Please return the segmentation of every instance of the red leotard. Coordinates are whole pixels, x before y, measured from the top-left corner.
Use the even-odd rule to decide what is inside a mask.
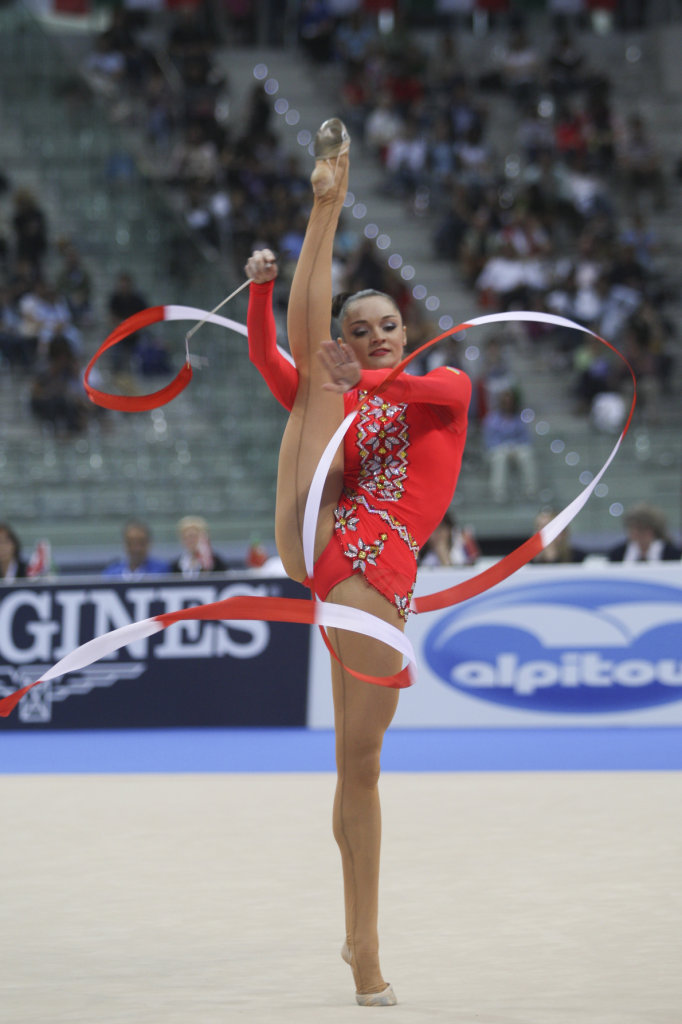
[[[421,377],[402,373],[381,393],[359,407],[356,420],[344,438],[344,488],[335,511],[335,534],[314,566],[315,591],[324,599],[334,584],[358,571],[406,617],[416,577],[418,551],[444,516],[454,493],[464,449],[471,384],[464,372],[448,367],[441,367]],[[264,377],[273,394],[288,410],[292,408],[298,384],[298,373],[277,348],[275,323],[271,303],[273,283],[251,284],[247,324],[250,359]],[[347,412],[388,375],[386,370],[364,370],[359,386],[344,394],[344,408]]]

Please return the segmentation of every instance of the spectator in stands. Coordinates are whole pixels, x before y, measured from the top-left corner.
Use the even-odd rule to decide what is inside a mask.
[[[36,357],[43,359],[47,356],[49,345],[53,338],[60,337],[67,338],[74,352],[81,349],[81,336],[74,324],[71,312],[65,298],[59,294],[54,284],[40,277],[27,292],[19,299],[20,330],[26,349],[25,355],[26,365],[32,365]]]
[[[102,94],[108,99],[117,99],[121,92],[125,80],[126,63],[124,54],[116,38],[107,32],[104,32],[95,39],[93,50],[87,56],[83,65],[83,71],[89,83],[93,89]]]
[[[38,201],[29,189],[21,188],[14,193],[14,210],[12,222],[15,236],[15,250],[14,257],[17,262],[26,261],[36,274],[40,273],[48,245],[46,217]]]
[[[460,75],[454,82],[447,103],[447,114],[451,124],[453,136],[456,141],[468,138],[472,132],[477,132],[480,138],[484,131],[486,123],[486,109],[473,95],[468,81]]]
[[[20,318],[14,304],[11,299],[11,289],[7,286],[0,283],[0,354],[10,366],[28,366],[28,355],[20,328]]]
[[[582,562],[585,557],[585,553],[573,547],[570,535],[570,529],[567,527],[534,558],[531,564],[553,564]],[[535,532],[539,532],[558,515],[557,510],[550,507],[545,507],[539,511],[535,518],[534,525]]]
[[[522,492],[527,499],[533,498],[537,490],[537,474],[530,433],[526,422],[522,419],[518,394],[514,389],[508,389],[500,393],[497,406],[487,413],[482,422],[482,434],[490,465],[490,488],[493,500],[499,505],[509,499],[510,470],[516,469],[519,473]]]
[[[27,564],[21,556],[21,544],[15,532],[8,523],[0,523],[0,583],[10,583],[19,578],[25,578],[27,574]]]
[[[462,246],[470,227],[472,218],[467,190],[462,184],[455,182],[450,184],[447,195],[442,197],[437,191],[435,195],[436,204],[440,212],[438,221],[433,236],[433,244],[435,255],[440,258],[463,262]],[[478,263],[475,268],[463,272],[466,279],[475,278],[480,271],[482,263]]]
[[[682,549],[671,540],[668,534],[665,516],[661,509],[647,503],[643,502],[631,507],[625,515],[626,540],[612,548],[608,553],[609,560],[615,562],[657,562],[663,560],[679,560],[682,556]]]
[[[335,23],[332,11],[327,0],[302,0],[298,16],[298,32],[302,47],[309,58],[315,64],[324,64],[330,60],[335,28]]]
[[[366,62],[369,58],[377,38],[377,30],[371,19],[362,10],[358,9],[347,19],[340,21],[334,35],[334,47],[336,58],[344,64],[349,72],[356,74],[361,71]]]
[[[658,209],[663,209],[665,205],[665,180],[661,158],[655,143],[641,115],[632,113],[627,121],[625,131],[617,149],[617,166],[625,187],[626,197],[629,201],[639,205],[642,193],[650,192]]]
[[[6,277],[10,263],[11,248],[8,233],[7,235],[3,216],[0,210],[0,276],[3,280]],[[6,180],[0,170],[0,195],[4,192],[3,183],[6,187]]]
[[[170,572],[180,573],[186,578],[194,578],[203,572],[219,572],[228,569],[228,564],[224,559],[213,551],[210,540],[208,525],[203,517],[190,515],[182,518],[178,523],[178,533],[183,549],[179,557],[170,564]]]
[[[582,340],[575,349],[573,356],[574,373],[575,373],[573,390],[577,403],[575,412],[583,414],[589,414],[596,396],[616,390],[614,369],[609,351],[599,340],[588,335],[581,335]]]
[[[385,88],[379,94],[377,102],[366,118],[364,128],[364,142],[369,151],[375,155],[383,164],[389,144],[398,136],[402,129],[404,120],[389,90]]]
[[[471,530],[459,527],[453,512],[447,512],[419,553],[419,564],[423,567],[431,567],[473,565],[481,554],[479,550]]]
[[[175,8],[174,19],[169,31],[167,41],[167,51],[184,80],[187,64],[199,58],[209,65],[213,51],[218,39],[211,36],[206,23],[207,10],[205,5],[186,4]]]
[[[476,191],[495,184],[495,155],[492,148],[485,138],[483,127],[479,124],[474,124],[468,131],[464,137],[455,141],[454,149],[458,164],[457,179]]]
[[[119,577],[125,579],[134,579],[151,574],[163,574],[169,572],[169,565],[167,561],[153,557],[150,553],[152,538],[150,529],[146,524],[138,520],[131,520],[126,523],[123,533],[123,539],[125,552],[123,556],[110,563],[103,571],[103,575],[107,577]]]
[[[110,315],[111,329],[117,327],[122,321],[147,308],[149,304],[144,296],[137,288],[131,274],[125,271],[120,271],[108,300],[108,310]],[[112,363],[117,372],[131,371],[132,362],[141,332],[136,332],[117,344],[112,351]]]
[[[616,154],[614,118],[612,114],[610,96],[610,82],[601,76],[595,76],[586,92],[586,114],[587,122],[586,131],[588,146],[588,153],[593,164],[598,171],[612,173]]]
[[[660,304],[645,295],[640,305],[630,319],[629,325],[636,334],[640,343],[653,359],[653,372],[657,380],[661,395],[670,395],[674,393],[674,370],[677,362],[676,347],[671,344],[674,333],[674,325],[661,311]]]
[[[450,210],[448,220],[444,221],[437,235],[437,239],[442,237],[442,231],[455,217],[455,225],[461,229],[461,241],[457,250],[460,273],[465,284],[470,288],[478,288],[478,282],[489,260],[493,258],[496,244],[496,232],[497,222],[495,210],[483,201],[470,215],[467,223],[466,205],[461,201],[457,207],[453,205]],[[492,285],[498,280],[491,281],[488,274],[484,285],[487,293],[483,287],[479,288],[479,300],[484,305],[492,305],[496,299]]]
[[[83,265],[82,257],[76,246],[69,239],[62,239],[59,243],[59,249],[62,260],[62,266],[57,275],[55,284],[58,293],[64,297],[68,305],[75,326],[86,326],[92,323],[92,288],[90,275]]]
[[[530,41],[524,26],[517,25],[511,30],[506,50],[502,58],[501,71],[503,88],[508,92],[521,108],[534,96],[537,89],[541,63],[539,54],[535,46]]]
[[[151,69],[143,89],[145,104],[145,127],[147,137],[155,153],[161,158],[165,157],[171,146],[172,135],[178,120],[178,107],[175,94],[169,84],[167,79],[159,68]]]
[[[408,118],[403,125],[400,132],[391,140],[386,149],[385,164],[387,174],[385,191],[398,198],[405,198],[411,195],[425,179],[427,152],[427,141],[418,124],[413,118]]]
[[[272,107],[271,102],[263,87],[262,83],[256,83],[252,87],[248,96],[246,108],[244,114],[245,129],[244,133],[246,137],[262,135],[271,129],[272,119]]]
[[[215,183],[219,169],[219,155],[217,146],[200,123],[192,122],[186,126],[183,138],[176,145],[171,152],[165,174],[167,181],[171,184],[188,187],[197,185],[206,187]]]
[[[64,335],[57,335],[49,341],[46,359],[34,376],[31,387],[30,407],[33,413],[41,422],[50,424],[57,435],[71,437],[82,433],[87,424],[90,409],[82,383],[82,373],[70,342]]]
[[[473,410],[469,413],[482,422],[488,413],[498,407],[500,395],[516,388],[517,380],[509,358],[509,346],[499,335],[493,335],[487,341],[483,353],[481,369],[475,381],[472,398]]]
[[[546,62],[546,67],[549,87],[554,95],[559,98],[575,93],[583,85],[586,68],[586,58],[570,29],[564,24],[557,33],[550,47]]]
[[[510,240],[498,234],[495,250],[485,262],[475,283],[479,301],[483,307],[505,311],[515,308],[529,308],[531,292],[545,292],[550,280],[545,262],[536,254],[521,257]]]
[[[634,210],[629,220],[629,224],[623,227],[618,240],[626,246],[630,247],[639,266],[646,272],[652,269],[654,257],[660,249],[656,233],[641,210]]]

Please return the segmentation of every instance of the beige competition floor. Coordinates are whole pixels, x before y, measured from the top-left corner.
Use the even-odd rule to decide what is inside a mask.
[[[381,931],[384,970],[401,1000],[396,1008],[372,1009],[355,1006],[350,972],[337,954],[343,937],[339,865],[329,826],[333,779],[329,774],[223,775],[0,776],[2,827],[0,842],[0,1024],[230,1024],[234,1021],[340,1024],[379,1014],[396,1024],[426,1022],[461,1024],[680,1024],[682,1020],[682,776],[668,773],[530,774],[393,774],[383,777],[384,845]]]

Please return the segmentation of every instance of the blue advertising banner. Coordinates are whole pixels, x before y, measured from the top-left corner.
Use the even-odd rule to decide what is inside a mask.
[[[128,645],[111,657],[33,689],[7,719],[0,718],[0,730],[208,726],[301,726],[305,724],[310,627],[279,623],[239,621],[203,622],[176,623],[157,635]],[[143,618],[237,595],[307,597],[309,592],[286,578],[228,575],[189,581],[166,577],[133,582],[94,581],[17,583],[0,589],[0,698],[37,679],[61,657],[93,637]]]
[[[406,630],[415,647],[418,668],[416,685],[402,694],[394,725],[408,727],[545,727],[670,725],[682,723],[682,564],[635,565],[588,563],[561,567],[528,566],[496,588],[468,602],[438,612],[411,616]],[[329,728],[333,718],[328,692],[328,658],[315,640],[311,664],[311,690],[308,721],[314,727]],[[417,594],[441,590],[477,570],[421,570]]]

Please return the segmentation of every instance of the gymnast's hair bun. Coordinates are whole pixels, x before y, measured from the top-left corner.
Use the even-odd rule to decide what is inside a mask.
[[[331,312],[332,318],[338,318],[345,303],[350,298],[352,293],[348,292],[344,292],[336,295],[332,298]]]

